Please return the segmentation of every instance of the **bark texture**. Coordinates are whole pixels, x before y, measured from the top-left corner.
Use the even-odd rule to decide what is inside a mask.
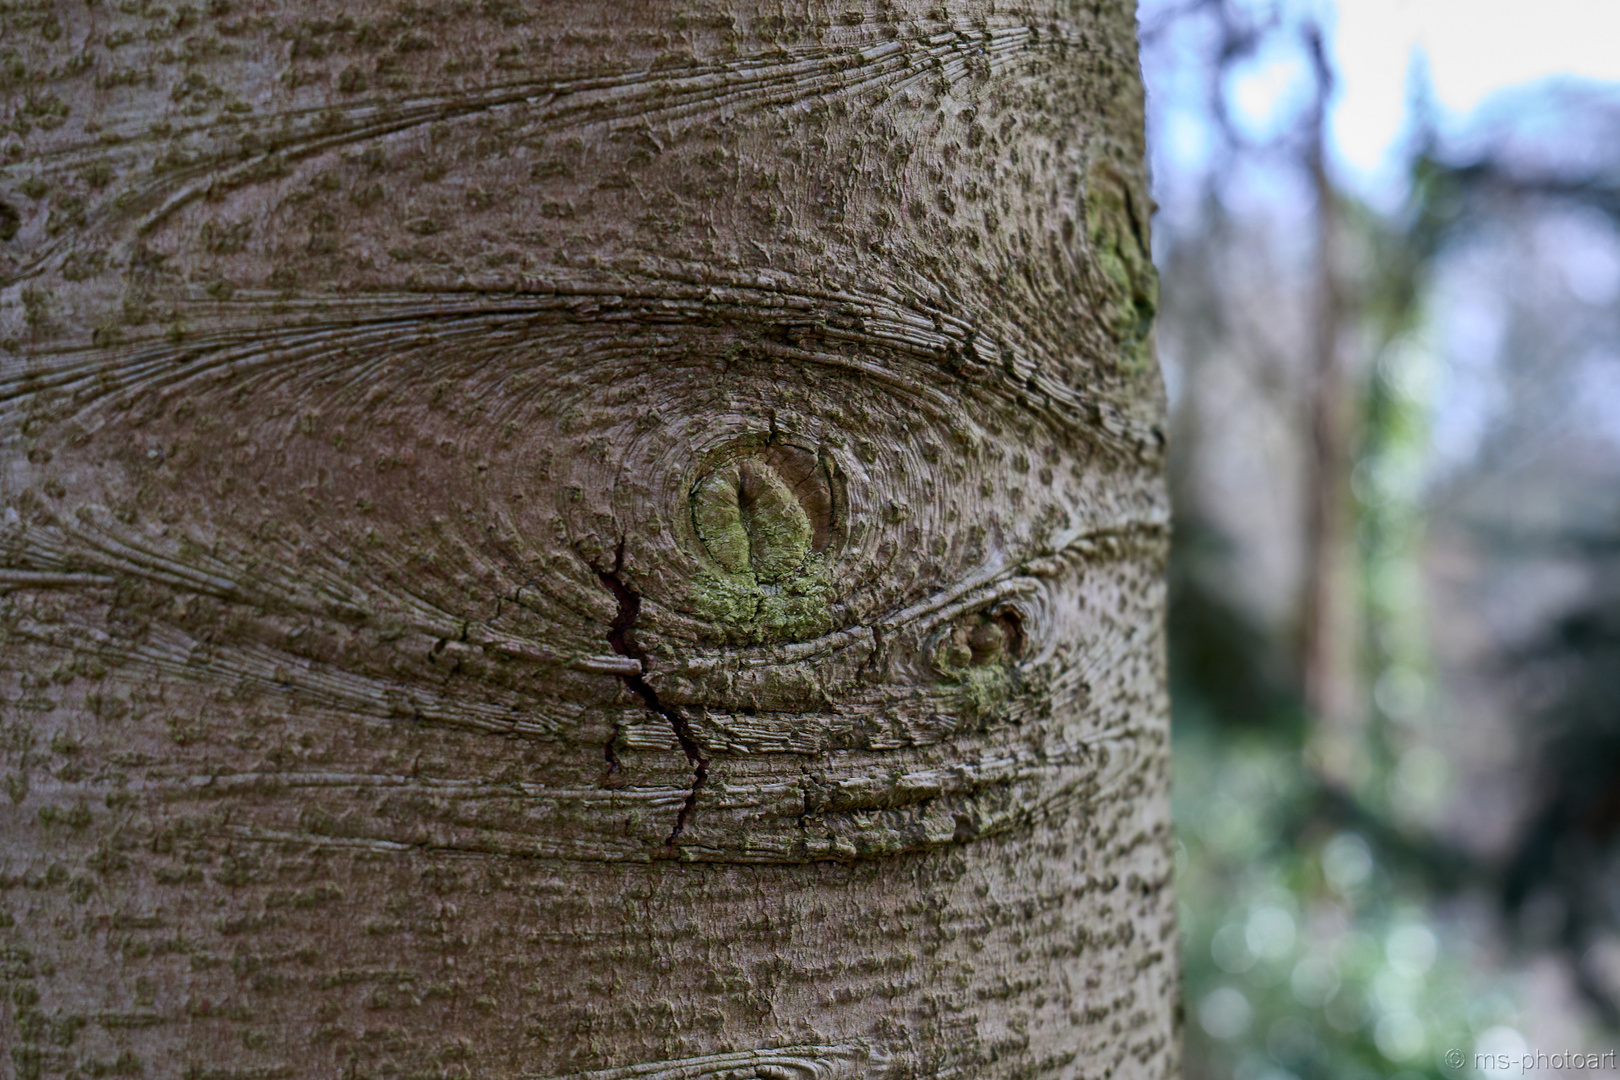
[[[0,9],[4,165],[0,172],[0,983],[0,1039],[11,1076],[785,1078],[1163,1077],[1174,1068],[1173,963],[1160,582],[1166,539],[1160,392],[1147,337],[1154,301],[1132,11],[1126,1],[444,0],[365,6],[315,0],[13,2]]]

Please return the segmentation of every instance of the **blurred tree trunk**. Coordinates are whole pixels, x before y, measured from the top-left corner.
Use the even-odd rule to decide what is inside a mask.
[[[1167,1076],[1173,1069],[1173,971],[1160,585],[1166,525],[1138,73],[1128,3],[633,4],[506,0],[365,7],[307,0],[215,1],[207,9],[139,3],[17,8],[4,15],[5,161],[0,180],[0,688],[6,814],[0,820],[0,1035],[13,1075],[787,1077]]]
[[[1310,457],[1305,569],[1306,575],[1302,680],[1306,705],[1317,727],[1314,748],[1326,777],[1336,783],[1352,783],[1364,756],[1364,737],[1356,710],[1356,613],[1353,518],[1350,511],[1348,482],[1352,452],[1353,424],[1340,340],[1346,326],[1347,302],[1341,269],[1339,196],[1327,168],[1327,107],[1334,84],[1319,35],[1312,34],[1308,43],[1316,65],[1318,93],[1310,133],[1308,164],[1317,202],[1317,279],[1312,362],[1308,404]]]

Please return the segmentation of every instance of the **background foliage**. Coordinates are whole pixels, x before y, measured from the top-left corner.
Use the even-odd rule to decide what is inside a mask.
[[[1408,73],[1408,122],[1396,181],[1373,190],[1342,181],[1326,128],[1335,90],[1334,13],[1318,5],[1168,0],[1143,4],[1142,32],[1159,211],[1154,242],[1165,304],[1157,332],[1174,408],[1173,485],[1179,515],[1170,612],[1188,1076],[1250,1080],[1474,1075],[1477,1054],[1520,1054],[1613,1049],[1620,1012],[1620,290],[1620,99],[1609,85],[1562,80],[1516,90],[1467,119],[1443,115],[1430,101],[1421,62]],[[1324,564],[1343,577],[1337,683],[1324,697],[1309,645],[1331,614],[1312,602],[1312,578]],[[1323,400],[1345,420],[1337,449],[1321,447]],[[1339,532],[1312,527],[1311,501],[1327,490]]]

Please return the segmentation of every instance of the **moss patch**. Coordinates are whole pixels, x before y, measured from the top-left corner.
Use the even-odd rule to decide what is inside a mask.
[[[833,627],[830,575],[825,551],[831,490],[824,470],[807,451],[782,450],[721,466],[700,480],[691,493],[692,525],[714,565],[697,576],[692,597],[695,612],[734,641],[803,640],[825,633]]]
[[[1134,375],[1148,366],[1148,338],[1157,309],[1158,281],[1151,259],[1145,200],[1132,191],[1130,184],[1113,164],[1105,161],[1094,165],[1089,173],[1085,203],[1086,227],[1093,254],[1108,288],[1100,313],[1111,335],[1121,346],[1121,367]]]

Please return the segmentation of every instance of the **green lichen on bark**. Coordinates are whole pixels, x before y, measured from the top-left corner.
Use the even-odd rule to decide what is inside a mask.
[[[935,643],[931,659],[935,671],[945,680],[958,688],[955,703],[960,718],[965,721],[978,722],[1003,715],[1011,699],[1019,693],[1022,681],[1015,663],[1022,649],[1022,632],[1017,618],[1008,611],[993,615],[983,614],[970,617],[949,628]]]
[[[819,530],[812,518],[814,499],[808,509],[777,464],[765,460],[749,459],[726,465],[702,478],[692,493],[692,524],[715,566],[701,573],[694,583],[692,603],[699,617],[723,629],[731,639],[740,641],[801,640],[827,632],[834,625],[829,601],[831,582],[825,553],[814,550]]]
[[[1090,169],[1085,199],[1085,215],[1088,237],[1098,266],[1107,285],[1107,296],[1098,313],[1113,338],[1121,345],[1121,367],[1133,375],[1147,369],[1152,359],[1149,338],[1158,303],[1158,278],[1151,260],[1146,207],[1143,198],[1111,162],[1101,162]]]

